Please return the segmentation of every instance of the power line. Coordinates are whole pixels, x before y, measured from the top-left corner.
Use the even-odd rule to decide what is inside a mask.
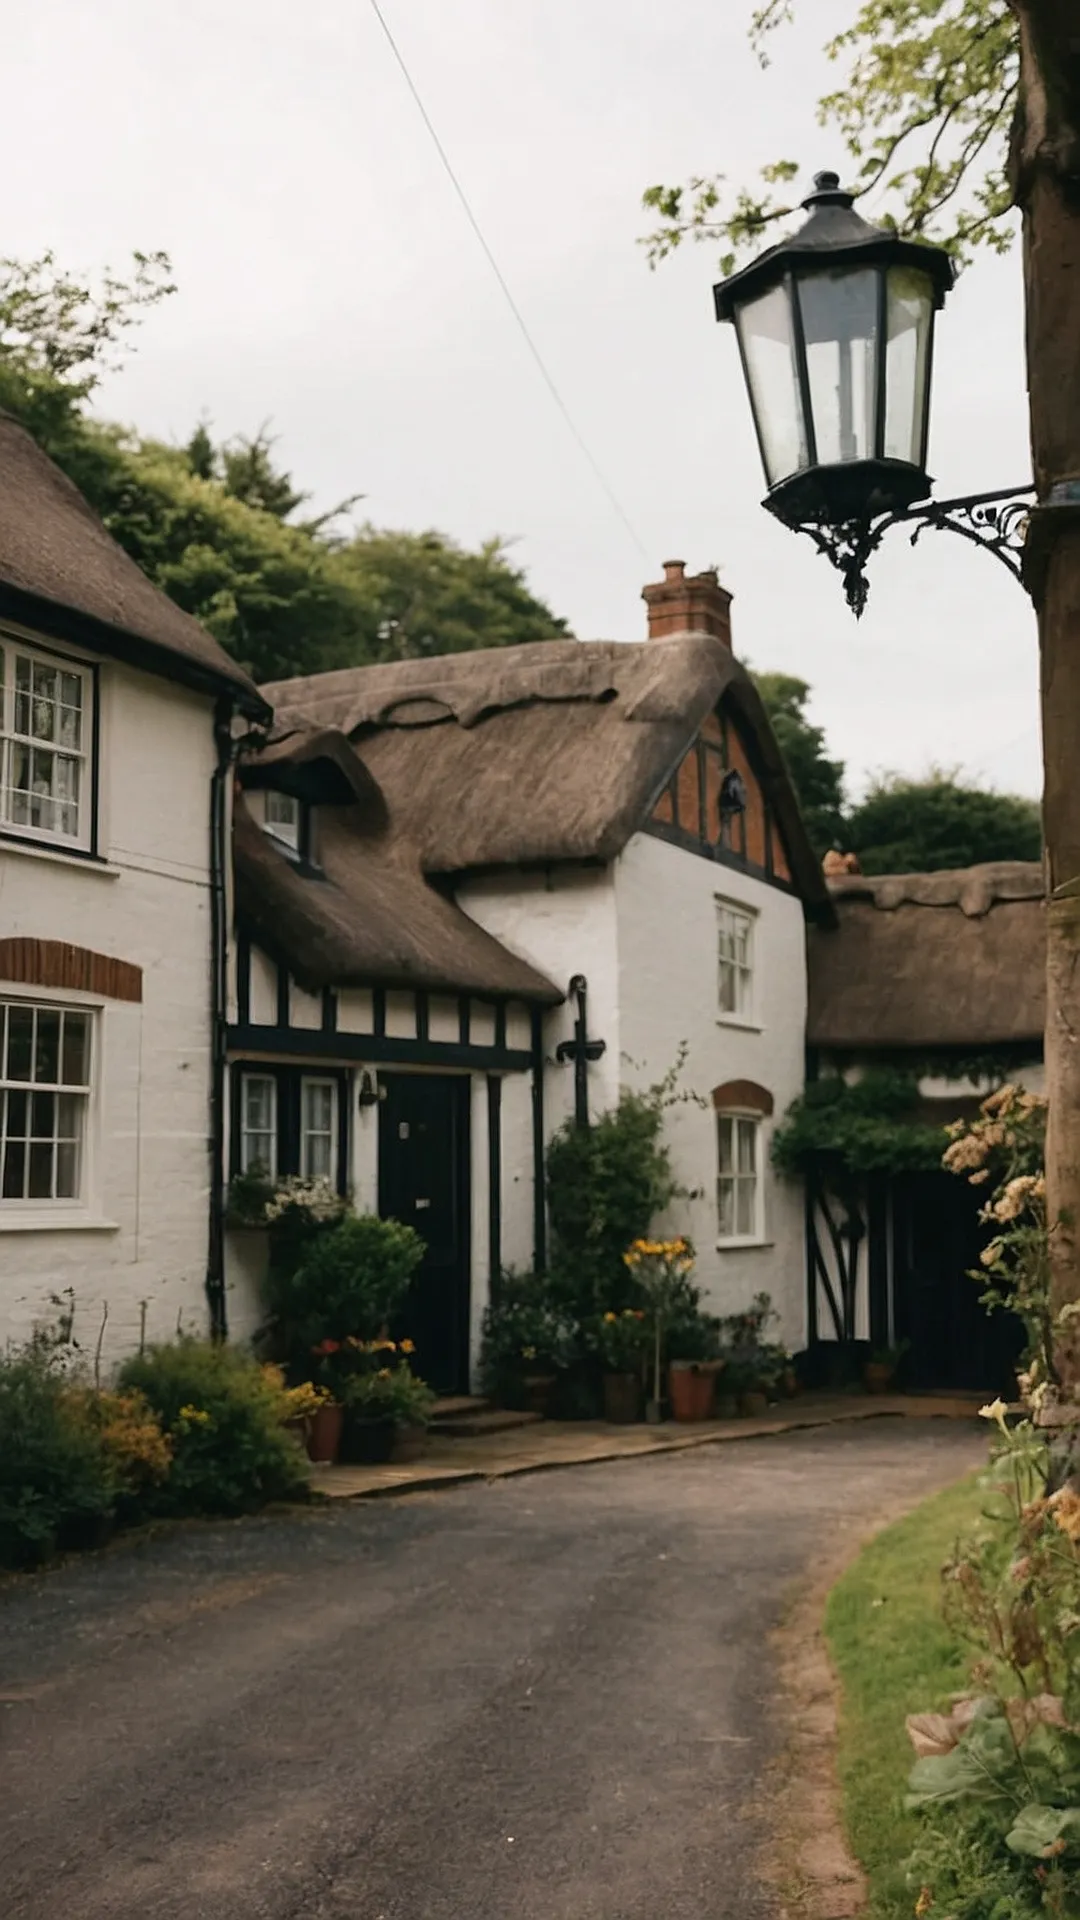
[[[645,546],[572,417],[549,371],[482,229],[422,99],[399,47],[377,0],[370,0],[371,6],[454,190],[538,370],[569,430],[616,514],[643,557],[649,557]]]

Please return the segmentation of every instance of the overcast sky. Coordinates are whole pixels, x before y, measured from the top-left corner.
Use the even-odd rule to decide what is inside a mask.
[[[857,787],[873,769],[956,765],[1004,789],[1038,791],[1036,644],[1031,606],[1000,565],[947,534],[929,534],[913,553],[897,533],[874,564],[869,612],[856,628],[828,562],[760,510],[762,482],[731,331],[712,320],[713,249],[690,247],[653,275],[635,242],[647,223],[638,206],[644,186],[718,168],[736,180],[778,154],[843,168],[839,142],[816,127],[812,106],[828,73],[818,47],[854,10],[854,0],[803,0],[812,26],[777,37],[773,67],[761,73],[744,40],[748,0],[381,0],[423,98],[566,403],[647,550],[644,557],[608,503],[530,361],[366,0],[93,0],[39,0],[6,19],[4,252],[24,256],[51,246],[69,267],[119,266],[133,247],[169,251],[180,290],[142,329],[136,356],[103,393],[102,410],[161,436],[184,438],[204,411],[221,437],[272,422],[282,460],[322,506],[358,489],[378,525],[440,529],[467,543],[505,534],[534,587],[583,637],[642,638],[641,587],[670,556],[717,567],[733,594],[736,650],[754,665],[797,672],[814,686],[813,712]],[[972,268],[939,323],[931,465],[943,494],[1021,483],[1028,477],[1019,253]]]

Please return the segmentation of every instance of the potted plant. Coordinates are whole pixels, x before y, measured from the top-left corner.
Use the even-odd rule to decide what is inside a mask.
[[[864,1368],[863,1377],[867,1393],[878,1395],[886,1394],[892,1387],[899,1364],[908,1350],[910,1343],[905,1339],[892,1346],[874,1350]]]
[[[384,1464],[393,1456],[399,1424],[420,1424],[433,1399],[428,1388],[412,1374],[407,1359],[393,1364],[371,1367],[346,1377],[342,1390],[345,1417],[340,1457],[351,1464]]]
[[[693,1269],[694,1255],[689,1242],[682,1238],[669,1241],[635,1240],[623,1255],[624,1263],[633,1275],[645,1298],[647,1316],[651,1324],[652,1363],[652,1395],[646,1406],[646,1418],[651,1423],[659,1423],[663,1413],[662,1388],[663,1374],[662,1369],[665,1334],[676,1314],[685,1304],[688,1275]]]
[[[787,1364],[786,1349],[766,1342],[761,1338],[770,1321],[777,1317],[767,1293],[756,1295],[751,1307],[720,1322],[721,1349],[725,1362],[724,1380],[728,1393],[738,1396],[738,1412],[744,1417],[761,1417],[767,1413],[770,1394],[775,1395]]]
[[[499,1404],[520,1407],[527,1411],[546,1414],[553,1391],[577,1355],[578,1326],[552,1294],[548,1276],[504,1274],[497,1299],[492,1302],[484,1316],[480,1373],[485,1393]]]
[[[428,1422],[436,1397],[431,1388],[405,1367],[397,1369],[398,1394],[395,1415],[395,1429],[391,1455],[392,1463],[403,1463],[416,1459],[423,1453],[426,1442]]]
[[[642,1374],[648,1338],[648,1324],[643,1310],[628,1308],[619,1313],[608,1311],[596,1325],[594,1342],[602,1365],[604,1417],[611,1424],[631,1424],[640,1420],[642,1404]]]
[[[314,1423],[334,1404],[332,1392],[308,1380],[292,1388],[284,1388],[280,1369],[265,1368],[265,1372],[277,1376],[283,1387],[282,1407],[285,1427],[309,1450]],[[333,1438],[336,1425],[340,1439],[340,1422],[323,1418],[320,1427],[321,1444],[336,1446]]]

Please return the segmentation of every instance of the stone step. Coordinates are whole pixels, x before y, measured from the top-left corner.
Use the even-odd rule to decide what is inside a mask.
[[[473,1413],[460,1413],[448,1418],[440,1418],[437,1407],[429,1423],[429,1432],[434,1435],[452,1439],[481,1437],[532,1425],[542,1420],[542,1416],[536,1412],[504,1410],[487,1407]]]
[[[442,1421],[470,1418],[491,1408],[491,1401],[483,1397],[467,1395],[448,1395],[437,1399],[432,1410],[432,1419]]]

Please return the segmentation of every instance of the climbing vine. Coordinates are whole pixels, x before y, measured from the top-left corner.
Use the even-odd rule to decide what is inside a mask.
[[[944,1127],[918,1118],[919,1085],[916,1073],[876,1067],[850,1083],[836,1075],[810,1083],[788,1110],[772,1141],[772,1160],[778,1171],[792,1177],[815,1171],[836,1177],[935,1170],[940,1167],[949,1136]]]

